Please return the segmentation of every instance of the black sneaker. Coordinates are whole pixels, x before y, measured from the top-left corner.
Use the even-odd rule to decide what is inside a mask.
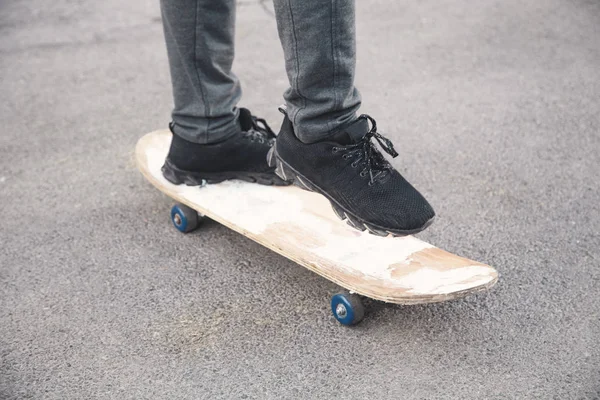
[[[199,144],[190,142],[174,134],[168,155],[162,168],[163,176],[173,184],[201,185],[205,183],[217,183],[225,180],[236,179],[267,185],[289,185],[274,173],[274,167],[270,167],[266,161],[266,154],[275,142],[275,134],[264,120],[253,116],[247,109],[240,108],[239,122],[241,127],[241,132],[221,142],[210,144]]]
[[[275,145],[268,155],[269,164],[277,167],[276,172],[283,180],[294,180],[295,184],[305,189],[317,192],[328,198],[337,216],[356,229],[382,236],[412,234],[423,230],[433,222],[435,215],[434,210],[422,195],[396,171],[376,148],[371,139],[376,140],[384,151],[394,157],[398,156],[392,143],[377,132],[375,120],[367,115],[361,115],[357,121],[327,140],[310,144],[305,144],[296,138],[290,120],[285,117]]]

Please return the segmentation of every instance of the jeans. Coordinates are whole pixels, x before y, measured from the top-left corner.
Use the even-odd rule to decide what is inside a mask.
[[[354,0],[274,0],[278,31],[285,57],[285,64],[290,86],[284,94],[288,115],[300,140],[309,143],[321,140],[354,121],[361,102],[360,95],[354,84],[356,53]],[[240,131],[237,105],[241,97],[241,86],[233,71],[236,0],[161,0],[161,9],[173,89],[174,104],[172,130],[179,136],[194,143],[214,143],[227,139]]]

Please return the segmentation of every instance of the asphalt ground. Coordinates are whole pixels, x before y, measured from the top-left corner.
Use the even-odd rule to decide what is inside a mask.
[[[494,290],[449,303],[418,306],[369,305],[369,313],[360,325],[349,330],[334,321],[327,304],[337,286],[210,220],[201,231],[185,236],[173,230],[167,214],[172,201],[150,186],[136,170],[131,157],[136,140],[147,131],[166,127],[172,102],[167,62],[157,1],[1,0],[0,13],[0,399],[596,399],[600,398],[600,205],[600,3],[594,0],[410,1],[363,0],[358,2],[358,86],[364,98],[362,110],[377,118],[379,129],[394,141],[401,155],[393,163],[428,197],[439,215],[435,224],[419,236],[437,246],[495,266],[502,275]],[[281,119],[276,109],[287,83],[270,2],[239,1],[236,69],[245,89],[243,104],[277,125]]]

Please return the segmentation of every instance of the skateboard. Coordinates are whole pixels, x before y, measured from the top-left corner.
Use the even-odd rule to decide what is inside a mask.
[[[169,148],[172,135],[167,129],[146,134],[137,143],[135,153],[137,166],[147,180],[162,192],[176,201],[170,213],[173,226],[185,234],[198,228],[203,218],[210,218],[322,276],[347,290],[331,297],[331,309],[334,316],[343,325],[357,324],[365,316],[361,296],[385,302],[408,305],[446,301],[491,288],[498,279],[498,272],[490,266],[449,253],[413,236],[381,237],[354,229],[339,219],[324,196],[293,186],[282,187],[268,186],[234,180],[200,186],[173,185],[162,176],[161,168]]]

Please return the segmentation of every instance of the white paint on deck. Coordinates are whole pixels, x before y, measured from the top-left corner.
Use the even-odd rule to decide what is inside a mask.
[[[442,271],[435,269],[425,267],[411,273],[399,279],[399,285],[405,287],[409,293],[420,294],[426,293],[445,294],[466,290],[472,287],[482,285],[489,282],[489,267],[483,266],[473,265]]]
[[[348,226],[331,212],[332,220],[324,219],[314,214],[303,212],[304,206],[301,198],[294,194],[300,189],[294,187],[282,188],[254,184],[236,180],[205,186],[200,188],[183,185],[173,185],[165,179],[160,171],[166,155],[163,149],[147,148],[148,166],[153,176],[164,186],[168,185],[183,198],[211,210],[211,212],[256,235],[263,234],[268,227],[278,223],[299,226],[312,233],[316,237],[323,238],[319,247],[305,248],[304,250],[337,262],[351,270],[359,270],[368,277],[379,279],[390,279],[389,265],[409,258],[413,253],[433,246],[412,236],[400,237],[381,237],[358,231]],[[345,229],[349,231],[348,236],[337,236],[333,234],[332,221],[337,229]],[[313,193],[306,193],[311,196],[320,196]]]
[[[433,246],[412,236],[398,237],[380,237],[355,230],[336,217],[326,199],[320,195],[307,192],[295,187],[272,187],[237,181],[231,181],[200,187],[170,184],[160,173],[172,137],[167,130],[146,135],[144,146],[138,144],[137,155],[139,169],[147,169],[153,183],[171,196],[205,209],[207,214],[248,233],[250,237],[341,284],[352,281],[386,288],[392,291],[397,290],[399,296],[417,297],[445,295],[493,285],[498,276],[494,268],[443,252],[441,267],[438,258],[430,265],[423,265],[423,257],[418,257],[424,250],[441,251]],[[448,266],[443,265],[444,258],[448,258]],[[356,290],[351,284],[346,284],[347,288]],[[356,287],[357,293],[366,292]]]

